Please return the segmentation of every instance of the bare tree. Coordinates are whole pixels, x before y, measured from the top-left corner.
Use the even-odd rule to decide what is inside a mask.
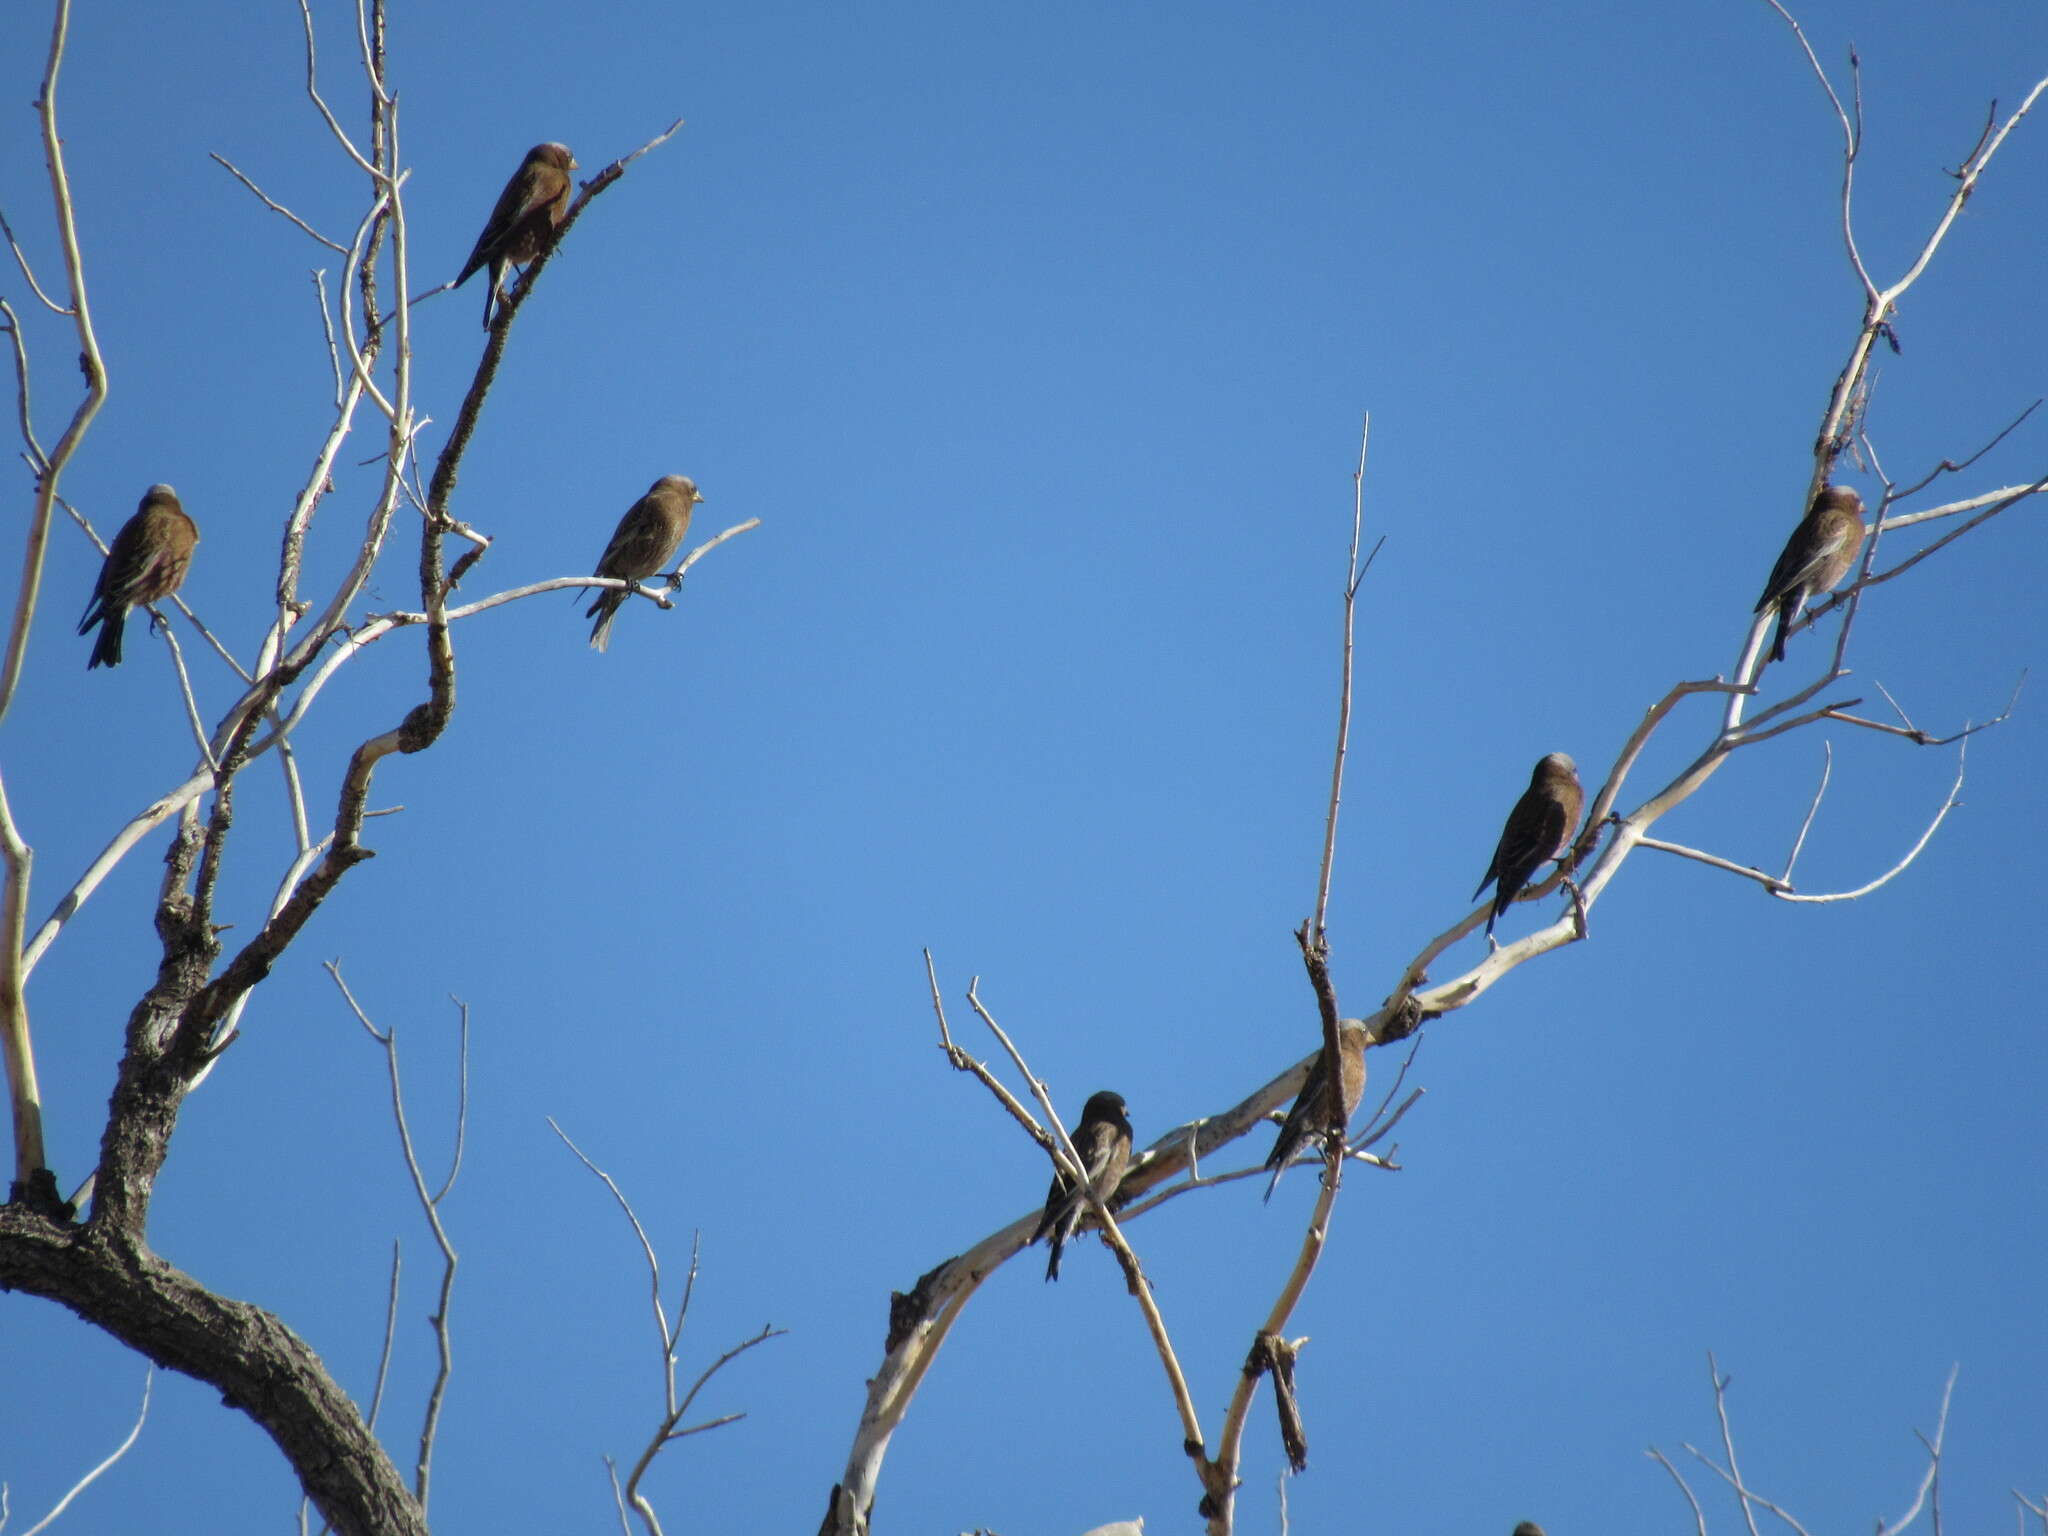
[[[1770,1],[1795,32],[1845,136],[1839,214],[1850,265],[1863,301],[1863,317],[1823,408],[1801,506],[1811,504],[1850,454],[1884,485],[1850,582],[1795,620],[1803,629],[1840,610],[1842,620],[1818,673],[1793,682],[1784,697],[1766,703],[1764,640],[1776,617],[1772,602],[1760,602],[1731,675],[1676,682],[1648,708],[1602,776],[1577,834],[1559,851],[1555,869],[1518,898],[1533,902],[1562,888],[1568,897],[1556,919],[1441,982],[1430,971],[1454,945],[1488,922],[1490,902],[1457,920],[1394,971],[1393,987],[1363,1018],[1341,1021],[1325,922],[1352,706],[1353,628],[1359,588],[1367,434],[1361,436],[1342,609],[1342,681],[1320,877],[1311,912],[1297,933],[1316,1003],[1321,1046],[1233,1104],[1164,1132],[1132,1164],[1113,1200],[1090,1199],[1156,1346],[1181,1443],[1197,1483],[1197,1508],[1211,1536],[1233,1531],[1242,1443],[1252,1397],[1263,1377],[1272,1377],[1284,1454],[1295,1471],[1306,1465],[1306,1434],[1293,1387],[1298,1346],[1284,1331],[1322,1252],[1347,1158],[1387,1166],[1364,1148],[1391,1128],[1377,1117],[1353,1143],[1340,1109],[1323,1131],[1324,1180],[1294,1264],[1251,1342],[1212,1441],[1205,1433],[1171,1338],[1123,1227],[1172,1197],[1225,1184],[1259,1170],[1215,1168],[1229,1144],[1259,1126],[1337,1052],[1340,1023],[1364,1030],[1369,1047],[1389,1045],[1474,1002],[1523,965],[1587,938],[1592,911],[1639,847],[1688,859],[1751,882],[1784,903],[1837,903],[1865,896],[1906,871],[1960,800],[1968,738],[2008,716],[1929,732],[1892,704],[1896,722],[1857,713],[1867,701],[1843,687],[1862,592],[1906,574],[1990,518],[2048,489],[2048,475],[1910,508],[1909,504],[1967,470],[2019,423],[2006,425],[1975,450],[1901,483],[1889,474],[1867,423],[1873,356],[1892,336],[1899,299],[1924,276],[1993,159],[2048,87],[2044,78],[2002,119],[1994,112],[1953,173],[1955,184],[1912,260],[1889,282],[1872,276],[1857,240],[1852,198],[1864,131],[1859,70],[1852,54],[1850,102],[1846,105],[1790,14]],[[1837,891],[1803,891],[1793,880],[1800,852],[1829,784],[1824,772],[1778,874],[1653,835],[1662,818],[1691,800],[1741,751],[1831,721],[1869,730],[1917,747],[1956,747],[1955,780],[1916,841],[1860,887]],[[819,1536],[865,1536],[888,1446],[975,1289],[1029,1241],[1031,1223],[1020,1219],[924,1272],[909,1291],[893,1294],[884,1358],[873,1376],[844,1471],[831,1489]],[[933,982],[942,1049],[953,1067],[974,1073],[1071,1179],[1076,1168],[1050,1092],[969,987],[967,998],[993,1033],[1052,1127],[1042,1128],[990,1070],[953,1041]],[[1630,805],[1629,783],[1650,743],[1696,697],[1720,703],[1681,770]],[[1899,556],[1888,542],[1912,527],[1951,525]]]
[[[375,852],[362,841],[378,770],[388,757],[424,753],[442,738],[456,707],[458,623],[544,591],[594,587],[644,596],[664,607],[694,560],[752,520],[699,545],[660,586],[573,574],[457,603],[456,591],[490,546],[490,535],[456,515],[456,481],[525,303],[588,207],[680,124],[604,165],[583,185],[496,312],[484,350],[423,486],[418,451],[427,419],[416,394],[413,284],[397,96],[386,85],[385,8],[375,0],[359,13],[358,60],[371,103],[366,138],[349,131],[322,96],[312,12],[303,6],[306,94],[331,136],[339,172],[365,184],[359,220],[343,239],[320,232],[223,160],[257,198],[342,262],[332,295],[320,288],[334,391],[308,473],[281,528],[272,620],[251,657],[238,656],[182,601],[178,614],[239,684],[233,702],[207,725],[173,630],[166,629],[198,758],[191,772],[117,827],[102,853],[68,883],[41,925],[29,931],[31,851],[11,804],[0,794],[0,847],[6,862],[0,1012],[14,1130],[15,1172],[0,1220],[0,1286],[55,1300],[151,1360],[210,1384],[270,1435],[331,1527],[349,1533],[424,1532],[437,1386],[410,1486],[319,1358],[281,1318],[204,1287],[150,1250],[151,1197],[188,1095],[232,1049],[248,998],[355,867]],[[80,908],[151,831],[168,823],[173,830],[153,922],[162,954],[156,980],[132,1010],[96,1168],[67,1196],[48,1162],[25,984]],[[45,447],[31,409],[32,347],[22,316],[0,302],[14,361],[20,429],[36,493],[0,684],[0,719],[13,703],[28,655],[45,554],[61,511],[105,549],[85,510],[66,501],[63,484],[112,386],[97,336],[58,114],[58,89],[72,17],[69,0],[57,0],[37,107],[63,277],[45,283],[8,229],[9,244],[39,305],[74,333],[85,387],[55,443]],[[399,633],[420,635],[427,675],[419,701],[349,750],[328,827],[318,832],[295,745],[304,722],[342,670],[370,646]],[[294,831],[267,908],[231,946],[218,896],[246,769],[268,755],[280,763]],[[336,468],[361,429],[377,442],[382,476],[357,532],[336,525],[327,501]],[[417,608],[365,612],[373,574],[405,548],[405,517],[416,520]],[[305,579],[309,546],[325,534],[347,551],[340,579],[317,591]],[[418,1191],[453,1275],[453,1254],[423,1181]],[[393,1043],[393,1102],[405,1131]]]

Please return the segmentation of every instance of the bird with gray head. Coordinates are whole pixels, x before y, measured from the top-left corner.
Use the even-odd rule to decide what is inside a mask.
[[[479,268],[488,266],[490,282],[483,323],[486,330],[491,327],[506,268],[531,262],[548,244],[566,216],[570,199],[570,172],[579,168],[568,147],[553,141],[533,146],[503,190],[453,287],[461,287]]]
[[[1823,485],[1779,556],[1753,611],[1760,613],[1775,604],[1778,620],[1770,660],[1784,661],[1786,639],[1810,600],[1836,588],[1854,565],[1867,532],[1862,516],[1864,502],[1853,488]]]
[[[1491,948],[1496,942],[1493,937],[1495,922],[1526,886],[1541,864],[1564,856],[1578,821],[1584,797],[1573,760],[1564,753],[1551,753],[1538,762],[1528,787],[1509,814],[1491,862],[1472,899],[1476,900],[1489,884],[1495,884],[1495,896],[1485,929]]]
[[[703,499],[691,478],[670,474],[661,478],[623,515],[593,574],[640,583],[657,574],[675,555],[686,537],[695,505]],[[596,619],[589,642],[598,651],[607,650],[613,621],[629,595],[626,589],[603,589],[584,615]]]
[[[154,484],[146,491],[135,514],[121,527],[110,546],[78,631],[82,636],[96,624],[101,626],[87,668],[120,665],[126,614],[131,606],[152,604],[176,592],[185,579],[199,535],[195,522],[183,509],[175,490],[167,484]]]

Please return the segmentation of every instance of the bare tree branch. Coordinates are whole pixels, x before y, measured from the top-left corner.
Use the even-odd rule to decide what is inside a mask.
[[[55,0],[51,38],[36,106],[70,301],[68,309],[77,335],[85,392],[47,460],[37,465],[35,503],[24,547],[22,574],[4,658],[0,660],[0,720],[4,720],[16,695],[38,601],[54,501],[62,476],[107,396],[109,384],[92,318],[70,184],[57,121],[57,86],[68,34],[71,0]],[[0,1054],[6,1064],[14,1135],[14,1175],[9,1199],[35,1202],[44,1212],[61,1213],[54,1176],[45,1166],[41,1097],[36,1074],[24,988],[23,945],[32,858],[0,779],[0,853],[5,863],[5,891],[0,893]],[[26,354],[18,354],[23,391],[22,414],[26,425]]]
[[[1654,1446],[1644,1452],[1665,1468],[1685,1496],[1694,1516],[1696,1536],[1706,1536],[1706,1525],[1703,1512],[1697,1498],[1683,1477],[1665,1455]]]
[[[1947,1419],[1959,1366],[1952,1366],[1944,1384],[1935,1433],[1931,1440],[1923,1435],[1919,1437],[1929,1456],[1928,1468],[1907,1511],[1898,1520],[1888,1523],[1880,1520],[1877,1525],[1877,1536],[1896,1536],[1912,1524],[1932,1498],[1933,1526],[1938,1536],[1941,1526],[1939,1507],[1939,1473]]]
[[[681,1425],[702,1390],[718,1372],[745,1352],[787,1331],[769,1326],[719,1355],[679,1397],[676,1374],[681,1340],[699,1270],[699,1238],[693,1234],[691,1260],[673,1322],[669,1318],[663,1301],[660,1263],[653,1244],[631,1204],[614,1179],[583,1152],[551,1116],[547,1122],[571,1153],[606,1186],[628,1221],[640,1245],[649,1273],[651,1304],[659,1340],[665,1409],[621,1489],[614,1460],[606,1458],[622,1529],[628,1529],[627,1508],[639,1516],[649,1536],[663,1536],[662,1523],[640,1486],[661,1451],[674,1441],[733,1423],[746,1416],[742,1412],[729,1413],[689,1426]]]
[[[437,1192],[430,1192],[409,1130],[400,1078],[395,1027],[380,1031],[365,1012],[342,975],[338,960],[322,963],[357,1021],[382,1049],[386,1060],[393,1118],[413,1191],[444,1261],[436,1308],[429,1320],[435,1332],[438,1359],[419,1438],[413,1490],[422,1513],[428,1508],[433,1450],[445,1394],[453,1373],[452,1339],[449,1322],[453,1291],[459,1259],[440,1217],[439,1204],[452,1187],[459,1168],[466,1125],[467,1093],[468,1013],[466,1005],[457,1003],[461,1020],[459,1057],[462,1088],[459,1098],[455,1142],[449,1173]]]
[[[319,244],[345,257],[350,252],[348,248],[321,234],[300,217],[268,196],[256,183],[231,162],[216,152],[209,152],[209,157],[224,168],[267,207],[279,214]]]
[[[55,1523],[76,1498],[99,1477],[117,1463],[137,1441],[147,1419],[155,1370],[146,1371],[140,1407],[134,1424],[122,1442],[100,1462],[87,1472],[67,1491],[41,1520],[23,1532],[21,1536],[37,1536]]]

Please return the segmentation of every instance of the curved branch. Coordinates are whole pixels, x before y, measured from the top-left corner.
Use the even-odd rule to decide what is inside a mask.
[[[207,1383],[259,1425],[291,1463],[316,1505],[342,1536],[429,1536],[423,1516],[347,1396],[328,1377],[317,1355],[286,1325],[265,1310],[220,1296],[105,1224],[60,1226],[18,1206],[0,1207],[0,1289],[21,1290],[59,1303],[156,1363]]]
[[[1944,802],[1920,836],[1900,861],[1889,870],[1859,888],[1847,891],[1818,894],[1800,894],[1785,890],[1772,890],[1771,894],[1784,901],[1819,904],[1857,899],[1878,889],[1909,867],[1926,847],[1948,814],[1961,803],[1958,797],[1964,780],[1967,743],[1960,748],[1957,773]]]
[[[154,1373],[153,1368],[145,1373],[145,1380],[137,1419],[127,1435],[117,1447],[73,1484],[41,1520],[23,1532],[21,1536],[38,1536],[57,1520],[76,1498],[104,1473],[121,1460],[137,1441],[146,1422],[152,1393]]]
[[[38,600],[55,499],[62,475],[108,395],[109,383],[92,319],[70,185],[56,115],[56,89],[68,35],[70,0],[56,0],[50,44],[36,106],[71,302],[70,313],[78,338],[86,392],[46,462],[38,465],[34,508],[25,541],[21,580],[4,658],[0,660],[0,721],[4,721],[17,692]],[[34,1062],[21,962],[32,857],[0,784],[0,853],[5,863],[4,894],[0,894],[0,1057],[4,1057],[13,1123],[14,1175],[10,1197],[33,1199],[46,1211],[60,1211],[53,1175],[46,1169],[40,1094]]]

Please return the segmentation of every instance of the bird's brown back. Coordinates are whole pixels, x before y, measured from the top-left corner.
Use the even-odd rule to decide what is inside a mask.
[[[195,523],[172,494],[152,494],[115,536],[95,592],[122,606],[153,603],[176,592],[185,579],[199,535]]]
[[[622,518],[594,571],[599,576],[641,581],[659,572],[673,557],[687,535],[696,499],[689,490],[663,481],[636,502]]]

